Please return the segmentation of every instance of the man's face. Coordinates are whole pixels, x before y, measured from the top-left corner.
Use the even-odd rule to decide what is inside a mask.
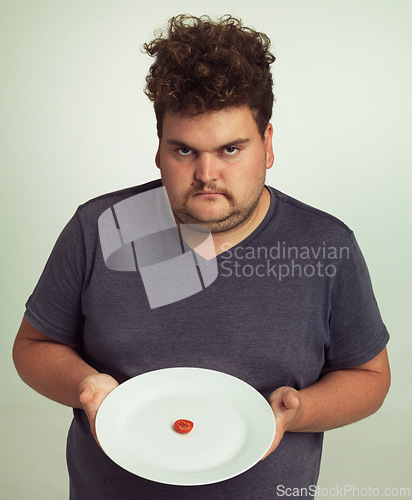
[[[263,141],[249,107],[244,106],[225,110],[208,112],[195,117],[167,112],[163,118],[162,135],[156,157],[156,165],[160,168],[162,181],[166,189],[177,222],[203,224],[215,233],[229,230],[246,223],[257,209],[264,186],[266,171],[273,163],[272,138],[272,127],[269,123]]]

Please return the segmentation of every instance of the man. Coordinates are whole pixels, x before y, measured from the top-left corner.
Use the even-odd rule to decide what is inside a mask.
[[[293,491],[294,498],[311,496],[319,471],[323,432],[362,419],[379,409],[389,388],[390,378],[386,349],[388,334],[380,317],[365,264],[352,232],[340,221],[264,185],[265,174],[273,162],[271,114],[273,99],[270,65],[274,60],[267,36],[244,27],[239,20],[228,17],[216,21],[180,16],[170,20],[168,33],[144,47],[155,59],[147,79],[147,94],[154,103],[159,140],[156,162],[162,180],[99,197],[81,206],[61,234],[39,282],[30,299],[14,347],[14,361],[21,378],[43,395],[74,408],[74,419],[69,433],[67,455],[72,499],[267,499],[272,499],[286,491]],[[143,372],[175,366],[194,366],[222,371],[238,377],[255,387],[270,403],[277,421],[276,437],[264,460],[237,477],[215,484],[191,487],[171,486],[146,480],[118,468],[100,449],[95,439],[95,417],[102,400],[120,383]],[[103,213],[136,196],[152,192],[164,185],[178,228],[197,223],[211,230],[219,273],[217,279],[198,293],[164,306],[150,308],[140,273],[112,271],[107,264],[99,242],[98,221]]]

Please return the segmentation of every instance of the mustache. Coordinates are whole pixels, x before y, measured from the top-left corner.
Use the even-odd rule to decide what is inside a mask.
[[[210,183],[208,184],[204,184],[193,188],[188,191],[186,195],[186,199],[188,199],[192,196],[194,196],[197,194],[206,192],[217,193],[221,194],[225,196],[230,200],[232,199],[232,195],[231,194],[228,190],[224,188],[220,188],[216,184]]]

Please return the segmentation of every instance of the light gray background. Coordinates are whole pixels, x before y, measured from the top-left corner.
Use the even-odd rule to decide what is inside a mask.
[[[65,462],[65,438],[72,411],[38,395],[19,380],[11,362],[11,347],[24,310],[24,303],[35,285],[58,234],[79,204],[99,194],[157,178],[158,172],[153,162],[157,144],[152,107],[142,91],[150,59],[138,50],[170,16],[180,13],[220,15],[230,12],[271,37],[277,60],[274,66],[276,103],[273,120],[274,130],[275,165],[268,175],[268,182],[291,195],[341,218],[354,230],[366,258],[381,311],[391,335],[389,350],[393,376],[392,388],[381,411],[361,422],[327,433],[319,486],[325,487],[347,486],[380,488],[412,487],[410,473],[412,463],[411,374],[412,335],[410,331],[411,291],[411,158],[408,144],[410,123],[410,10],[405,0],[210,0],[203,5],[184,0],[153,0],[142,6],[137,0],[0,0],[0,25],[1,303],[1,470],[0,498],[10,500],[52,500],[68,498]]]

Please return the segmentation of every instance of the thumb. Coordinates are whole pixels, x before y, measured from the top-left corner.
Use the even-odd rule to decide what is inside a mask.
[[[288,409],[294,409],[298,408],[300,402],[298,394],[296,390],[292,388],[287,388],[282,395],[283,402],[284,406]]]
[[[92,400],[95,392],[91,384],[87,384],[82,388],[80,393],[79,395],[79,399],[82,405],[89,404]]]

